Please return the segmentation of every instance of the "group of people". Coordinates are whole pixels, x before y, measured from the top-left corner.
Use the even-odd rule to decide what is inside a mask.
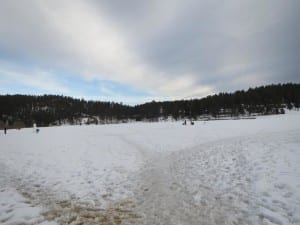
[[[38,128],[37,127],[35,123],[33,125],[33,130],[35,133],[39,133],[40,129]],[[7,130],[8,130],[6,126],[4,128],[4,134],[6,135],[7,134]],[[19,129],[20,129],[20,128],[19,127]]]
[[[187,120],[184,120],[183,125],[187,125]],[[190,120],[190,124],[193,125],[194,125],[194,121],[192,120]]]

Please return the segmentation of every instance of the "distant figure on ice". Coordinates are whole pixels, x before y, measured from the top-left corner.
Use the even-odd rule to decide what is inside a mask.
[[[38,130],[37,126],[35,122],[33,125],[33,132],[38,133],[39,133],[39,128]]]
[[[192,119],[191,121],[191,125],[194,125],[194,121]]]
[[[8,128],[4,127],[4,132],[5,136],[7,133],[7,129]]]
[[[186,125],[186,121],[185,119],[182,125]]]

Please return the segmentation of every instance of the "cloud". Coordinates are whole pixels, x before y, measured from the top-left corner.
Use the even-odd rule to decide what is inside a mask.
[[[26,90],[30,90],[30,92],[34,94],[47,93],[55,93],[67,95],[70,94],[70,90],[66,87],[62,85],[56,75],[44,70],[27,68],[26,71],[24,67],[21,68],[16,65],[9,63],[0,60],[1,67],[0,68],[0,84],[3,94],[6,90],[6,93],[14,94],[10,92],[12,91],[18,94],[18,90],[12,87],[19,87],[26,88]],[[12,88],[14,90],[8,90]]]
[[[157,69],[165,72],[169,78],[180,77],[184,74],[192,74],[198,85],[210,85],[216,90],[224,88],[240,88],[241,86],[230,85],[241,76],[247,77],[249,81],[252,74],[260,74],[260,80],[252,79],[255,86],[261,83],[276,82],[299,81],[299,76],[295,73],[300,68],[294,59],[299,58],[299,30],[297,26],[299,18],[300,1],[243,1],[231,0],[223,3],[216,1],[186,1],[182,2],[166,1],[162,5],[156,4],[160,7],[159,13],[153,13],[157,22],[150,22],[146,18],[145,23],[135,22],[135,18],[130,17],[121,25],[129,28],[131,24],[135,29],[128,29],[136,44],[137,51],[146,62]],[[113,15],[116,20],[121,20],[124,13],[120,13],[119,4],[109,1],[109,15]],[[159,28],[155,30],[157,23],[163,24],[164,29]],[[144,11],[144,7],[138,7],[137,11]],[[140,37],[140,30],[147,34]],[[150,33],[144,32],[145,26]],[[134,8],[135,5],[131,5],[126,8]],[[138,13],[147,15],[148,10],[143,13]],[[245,82],[242,87],[248,86]],[[227,69],[232,67],[233,71]]]
[[[0,3],[0,57],[19,65],[18,74],[23,64],[30,63],[32,67],[41,68],[47,75],[39,76],[55,77],[54,71],[66,71],[77,79],[88,81],[101,81],[105,80],[121,84],[146,93],[154,98],[162,99],[169,98],[201,97],[221,91],[231,91],[263,84],[283,82],[300,82],[298,58],[300,58],[300,31],[298,27],[300,2],[296,0],[281,1],[277,0],[252,0],[245,1],[231,0],[224,2],[213,0],[187,0],[141,1],[135,0],[123,1],[119,0],[115,1],[104,0],[44,1],[30,0],[22,1],[12,0]],[[109,97],[126,95],[113,88],[99,84],[99,89]],[[31,82],[40,75],[36,72],[26,78]],[[58,87],[63,85],[55,78]]]

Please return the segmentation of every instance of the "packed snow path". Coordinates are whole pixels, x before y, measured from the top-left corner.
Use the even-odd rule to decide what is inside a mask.
[[[299,160],[300,132],[292,131],[284,135],[280,133],[273,133],[253,135],[246,138],[231,138],[199,145],[164,155],[160,154],[148,159],[148,166],[141,171],[139,180],[140,184],[135,194],[139,214],[144,215],[144,224],[278,224],[300,224],[298,215],[300,208],[299,190],[300,186],[299,178],[300,176],[299,169],[290,165],[289,153],[282,152],[282,148],[293,153],[298,152]],[[286,184],[284,179],[293,179],[293,177],[297,179],[294,186]],[[293,165],[297,167],[297,160],[294,160]],[[264,142],[257,143],[258,139]]]
[[[179,123],[163,123],[147,124],[141,123],[120,125],[42,128],[40,134],[34,134],[31,129],[9,130],[7,136],[1,135],[0,173],[0,224],[40,224],[44,225],[67,224],[157,224],[171,225],[255,224],[300,224],[300,170],[299,166],[300,154],[300,113],[291,113],[286,115],[262,117],[255,120],[196,122],[195,126],[183,126]]]

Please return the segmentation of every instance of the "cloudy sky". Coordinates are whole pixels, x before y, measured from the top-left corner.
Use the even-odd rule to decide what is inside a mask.
[[[111,100],[131,104],[140,103],[151,100],[165,100],[200,97],[216,93],[275,83],[292,82],[300,82],[300,0],[294,0],[165,0],[5,0],[0,2],[0,94],[60,94],[88,99]]]

